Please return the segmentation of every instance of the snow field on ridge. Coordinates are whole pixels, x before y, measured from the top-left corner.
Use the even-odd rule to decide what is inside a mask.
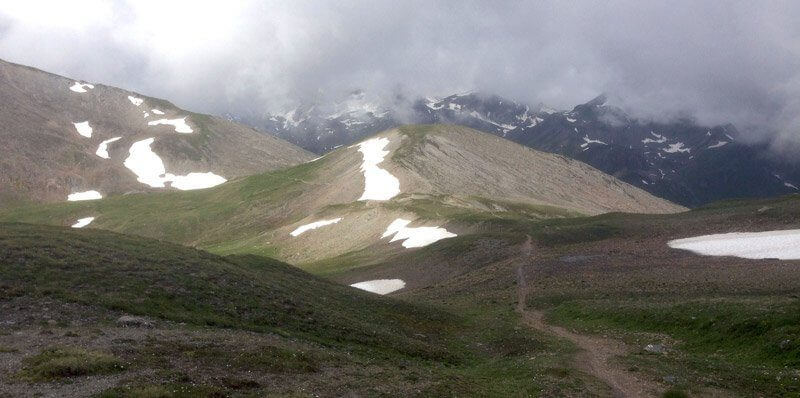
[[[388,200],[400,193],[400,187],[399,180],[389,172],[379,167],[378,166],[389,152],[383,149],[391,142],[386,138],[380,137],[367,140],[357,145],[363,156],[363,162],[361,167],[365,180],[365,186],[364,191],[359,200]]]
[[[87,92],[86,88],[91,89],[95,88],[92,84],[75,82],[74,83],[73,85],[69,87],[70,90],[77,93],[85,93]]]

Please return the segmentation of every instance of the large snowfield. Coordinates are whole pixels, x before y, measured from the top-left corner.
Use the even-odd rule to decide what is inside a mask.
[[[365,186],[364,191],[359,200],[377,200],[379,201],[388,200],[400,193],[400,185],[399,180],[390,173],[378,166],[389,152],[383,149],[391,142],[386,138],[381,137],[371,139],[358,144],[358,149],[363,155],[363,162],[361,168],[365,178]]]
[[[443,228],[437,227],[407,227],[412,221],[399,218],[392,222],[382,236],[384,238],[394,235],[390,242],[394,242],[399,240],[403,240],[402,246],[406,248],[414,248],[426,246],[440,240],[458,236],[450,232]]]
[[[732,256],[750,259],[759,259],[774,258],[784,260],[791,260],[800,259],[800,230],[779,230],[775,231],[751,232],[738,232],[721,234],[707,235],[669,241],[668,244],[671,248],[688,250],[700,255],[723,256]]]
[[[189,190],[210,188],[228,181],[223,177],[210,172],[193,172],[186,175],[176,175],[167,173],[163,161],[151,148],[154,138],[149,138],[134,143],[129,150],[129,155],[124,162],[124,166],[137,175],[137,181],[154,188],[164,188],[166,182],[170,182],[172,187],[181,190]]]
[[[378,294],[383,295],[399,290],[405,287],[405,282],[400,279],[381,279],[379,280],[373,280],[356,283],[349,285],[352,287]]]
[[[154,142],[154,138],[149,138],[134,143],[130,148],[128,157],[124,162],[124,166],[131,170],[137,177],[138,181],[151,187],[164,187],[166,172],[163,162],[159,156],[153,152],[150,146]]]

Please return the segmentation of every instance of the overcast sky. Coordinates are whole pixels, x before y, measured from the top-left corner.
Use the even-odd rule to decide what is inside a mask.
[[[376,96],[405,95],[443,95],[475,89],[534,104],[541,102],[556,108],[570,108],[605,91],[614,103],[639,116],[661,118],[690,113],[704,123],[734,122],[741,129],[798,138],[800,129],[800,1],[552,1],[298,1],[179,1],[157,0],[106,1],[100,0],[72,1],[0,0],[0,58],[77,78],[114,85],[165,98],[189,109],[218,114],[230,113],[247,115],[280,110],[298,101],[337,95],[359,87]]]

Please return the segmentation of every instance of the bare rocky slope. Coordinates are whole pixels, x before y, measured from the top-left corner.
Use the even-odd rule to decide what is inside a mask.
[[[185,111],[168,102],[118,88],[75,80],[0,60],[0,205],[22,201],[51,202],[67,200],[68,195],[82,192],[95,191],[102,196],[175,187],[182,189],[218,183],[225,179],[262,172],[303,162],[312,157],[310,153],[278,138],[267,136],[252,129],[220,118]],[[146,144],[139,144],[140,154],[128,162],[133,144],[153,137],[148,151]]]

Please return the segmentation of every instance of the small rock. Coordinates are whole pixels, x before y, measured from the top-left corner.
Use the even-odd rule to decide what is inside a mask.
[[[763,212],[768,210],[772,208],[768,206],[764,206],[758,209],[759,214],[760,213],[764,213]]]
[[[791,344],[791,340],[787,339],[783,340],[779,343],[779,348],[782,350],[786,350]]]
[[[660,354],[665,352],[665,348],[663,345],[659,344],[649,344],[644,347],[645,352],[646,351],[652,353]]]
[[[124,315],[118,318],[117,321],[118,324],[123,327],[136,327],[151,328],[153,327],[153,323],[144,317],[140,317]]]
[[[677,377],[673,375],[667,375],[663,377],[663,381],[668,384],[675,384],[677,381]]]

